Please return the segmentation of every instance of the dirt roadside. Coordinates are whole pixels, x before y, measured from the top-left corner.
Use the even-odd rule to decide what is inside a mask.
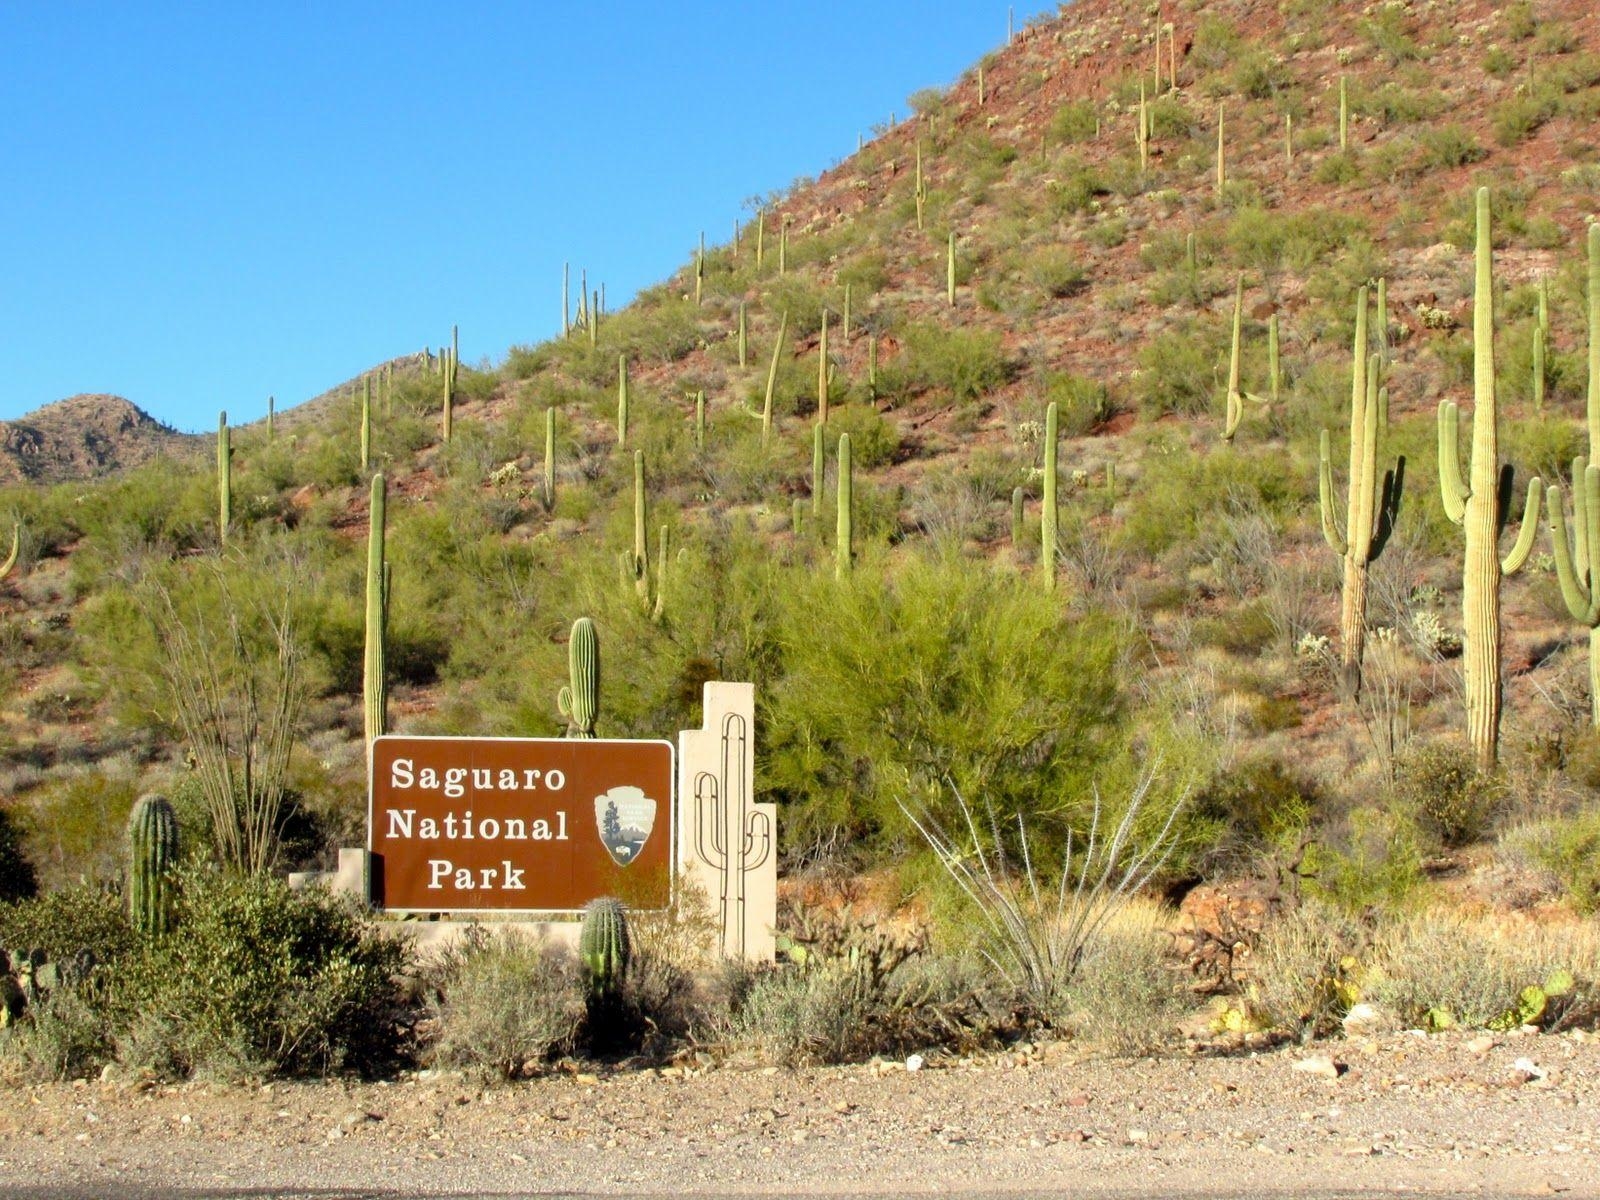
[[[931,1059],[915,1071],[898,1062],[798,1071],[720,1067],[558,1075],[490,1089],[458,1076],[423,1073],[388,1083],[157,1086],[87,1081],[0,1092],[0,1195],[41,1187],[188,1189],[192,1195],[235,1188],[380,1191],[416,1195],[477,1192],[706,1193],[999,1192],[1068,1189],[1075,1195],[1389,1193],[1600,1196],[1600,1035],[1407,1035],[1229,1055],[1122,1061],[1085,1059],[1063,1044],[974,1059]]]

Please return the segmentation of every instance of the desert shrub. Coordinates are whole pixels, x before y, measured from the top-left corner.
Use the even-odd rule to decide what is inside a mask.
[[[1258,854],[1280,847],[1307,827],[1323,799],[1318,787],[1275,757],[1258,757],[1236,764],[1198,791],[1190,807],[1195,820],[1213,822],[1221,833],[1214,856],[1235,866]]]
[[[1206,15],[1198,21],[1189,57],[1201,71],[1214,71],[1226,69],[1237,59],[1242,43],[1242,35],[1232,23],[1216,15]]]
[[[433,1062],[442,1067],[465,1070],[492,1079],[510,1079],[530,1072],[556,1051],[573,1045],[585,1014],[584,988],[575,960],[568,951],[510,930],[494,932],[477,926],[443,956],[430,981],[430,1008],[438,1023],[438,1035],[431,1052]]]
[[[1075,294],[1087,284],[1088,273],[1076,256],[1063,247],[1051,246],[1037,251],[1028,256],[1024,270],[1029,281],[1049,298],[1060,298]]]
[[[1141,412],[1149,418],[1170,414],[1201,415],[1212,409],[1218,364],[1216,351],[1209,338],[1202,337],[1199,331],[1191,327],[1162,332],[1148,342],[1138,355],[1138,368],[1134,378],[1134,391]]]
[[[1258,50],[1246,53],[1239,58],[1233,69],[1231,79],[1235,91],[1250,99],[1269,99],[1293,83],[1293,77],[1286,64],[1277,55]]]
[[[841,287],[848,283],[851,287],[853,300],[859,304],[888,286],[890,279],[886,255],[879,251],[872,251],[857,256],[838,270],[837,281]]]
[[[1319,160],[1312,170],[1312,177],[1315,182],[1326,185],[1335,186],[1356,182],[1361,176],[1361,164],[1352,150],[1330,154]]]
[[[1364,930],[1346,912],[1309,900],[1266,927],[1252,954],[1253,976],[1250,993],[1253,1007],[1268,1023],[1307,1040],[1336,1031],[1339,1020],[1357,998],[1354,979],[1369,940]]]
[[[1085,436],[1117,414],[1118,410],[1104,382],[1069,372],[1047,372],[1044,377],[1041,409],[1051,403],[1057,403],[1059,430],[1065,437]]]
[[[1177,1023],[1188,1007],[1187,991],[1174,968],[1164,914],[1158,906],[1143,904],[1129,907],[1113,918],[1086,948],[1062,996],[1061,1007],[1054,1022],[1087,1043],[1116,1055],[1152,1054],[1174,1040]]]
[[[1572,816],[1541,821],[1516,830],[1508,839],[1514,846],[1520,858],[1551,873],[1568,902],[1581,914],[1588,916],[1600,911],[1600,812],[1589,811]]]
[[[47,887],[85,878],[100,880],[114,878],[120,873],[123,823],[137,795],[138,783],[131,775],[115,775],[102,770],[76,770],[53,779],[29,795],[27,804],[30,814],[26,843],[36,873]]]
[[[901,442],[899,430],[895,423],[869,404],[845,404],[830,411],[827,438],[830,444],[836,446],[838,435],[849,434],[851,440],[852,466],[857,469],[870,470],[888,464],[899,450]]]
[[[1422,57],[1421,51],[1414,40],[1404,28],[1405,12],[1392,8],[1381,8],[1369,19],[1362,23],[1362,33],[1391,66]]]
[[[957,403],[971,402],[1006,383],[1014,366],[1003,350],[1000,334],[985,330],[968,330],[919,325],[906,330],[900,357],[879,369],[880,394],[905,398],[930,391]]]
[[[1049,137],[1052,142],[1073,143],[1091,140],[1095,135],[1099,125],[1096,105],[1088,99],[1075,99],[1062,105],[1054,115],[1049,126]]]
[[[1491,125],[1497,143],[1505,147],[1513,146],[1530,135],[1558,113],[1560,106],[1560,93],[1545,88],[1521,93],[1495,106],[1490,115]]]
[[[79,884],[16,902],[0,905],[0,947],[15,949],[42,949],[50,961],[63,962],[86,950],[100,963],[114,963],[135,948],[135,937],[120,896],[89,884]]]
[[[118,1045],[124,1062],[168,1076],[286,1074],[374,1068],[388,1063],[396,1048],[397,975],[407,960],[402,943],[382,936],[348,902],[321,890],[291,891],[281,879],[190,870],[182,873],[176,917],[178,931],[129,965],[120,991],[131,1020]]]
[[[102,980],[94,979],[60,985],[30,1004],[21,1022],[0,1034],[0,1083],[23,1084],[81,1078],[99,1071],[113,1056],[114,1027],[104,1002]]]
[[[1450,912],[1429,910],[1380,931],[1376,940],[1370,994],[1409,1026],[1436,1027],[1457,1024],[1473,1027],[1512,1027],[1526,1023],[1560,1024],[1564,1018],[1593,1017],[1600,1000],[1600,942],[1586,926],[1499,925]],[[1533,998],[1523,996],[1527,988],[1540,988],[1541,999],[1524,1008]]]
[[[1339,826],[1324,829],[1324,839],[1310,845],[1301,869],[1309,876],[1307,885],[1309,892],[1354,914],[1400,911],[1412,903],[1422,883],[1422,837],[1411,814],[1366,806],[1353,809]]]
[[[1460,125],[1449,124],[1430,128],[1422,133],[1419,140],[1419,164],[1425,169],[1447,169],[1460,167],[1482,160],[1487,152],[1481,147],[1468,129]]]
[[[1149,106],[1150,118],[1154,137],[1163,141],[1185,139],[1191,136],[1197,127],[1196,117],[1178,97],[1168,95],[1156,100]]]
[[[1410,745],[1396,756],[1394,767],[1396,796],[1421,818],[1424,827],[1448,847],[1459,847],[1480,839],[1494,813],[1504,800],[1504,786],[1493,776],[1478,771],[1469,748],[1455,741],[1435,741]]]

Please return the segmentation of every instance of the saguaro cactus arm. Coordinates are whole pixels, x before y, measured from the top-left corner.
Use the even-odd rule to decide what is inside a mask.
[[[1446,400],[1441,403],[1437,412],[1438,456],[1441,497],[1448,520],[1458,525],[1464,522],[1466,502],[1471,493],[1460,473],[1459,452],[1459,407],[1454,401]]]
[[[1333,508],[1333,486],[1329,430],[1323,429],[1320,434],[1319,449],[1319,508],[1323,533],[1328,546],[1342,559],[1348,552],[1348,542],[1338,529]]]
[[[20,549],[20,523],[14,523],[10,549],[7,557],[0,565],[0,580],[6,578],[14,568],[18,560]]]
[[[1593,561],[1594,550],[1600,546],[1600,467],[1585,466],[1581,458],[1573,463],[1574,526],[1571,539],[1577,543],[1576,556],[1569,540],[1562,504],[1561,489],[1555,485],[1549,488],[1549,521],[1557,574],[1565,604],[1574,619],[1592,628],[1600,624],[1600,592],[1582,561]]]
[[[1530,555],[1536,538],[1543,492],[1542,482],[1537,476],[1529,480],[1523,514],[1516,539],[1510,551],[1500,562],[1503,575],[1515,575],[1524,566]],[[1513,481],[1513,469],[1507,464],[1502,472],[1502,507],[1499,527],[1502,531],[1508,522]]]

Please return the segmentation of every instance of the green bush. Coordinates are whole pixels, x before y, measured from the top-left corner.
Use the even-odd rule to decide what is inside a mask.
[[[1273,1026],[1299,1036],[1303,1040],[1333,1033],[1357,996],[1351,975],[1359,971],[1358,959],[1367,949],[1368,936],[1357,921],[1339,909],[1310,899],[1269,925],[1253,950],[1253,1009]]]
[[[1191,416],[1207,414],[1215,407],[1215,392],[1218,370],[1218,351],[1213,338],[1190,326],[1160,333],[1146,344],[1137,357],[1138,368],[1134,378],[1135,395],[1141,414],[1152,418],[1172,414]]]
[[[1549,820],[1520,831],[1519,838],[1525,856],[1554,876],[1564,896],[1576,911],[1588,917],[1600,911],[1600,812],[1591,811],[1566,818]]]
[[[402,943],[382,935],[347,902],[322,890],[291,891],[281,879],[218,874],[192,868],[181,875],[176,932],[128,967],[120,991],[130,1022],[118,1048],[125,1063],[175,1077],[197,1074],[230,1076],[317,1073],[340,1069],[371,1070],[391,1063],[398,1046],[396,1018],[400,999],[396,977],[408,959]]]
[[[1116,1055],[1152,1054],[1174,1041],[1179,1020],[1190,1006],[1187,988],[1173,969],[1168,923],[1158,908],[1143,905],[1117,914],[1087,946],[1062,996],[1061,1010],[1052,1022],[1070,1031],[1074,1038]]]
[[[1353,809],[1341,826],[1324,830],[1326,840],[1311,845],[1301,868],[1309,875],[1308,888],[1313,894],[1353,914],[1400,911],[1412,904],[1423,882],[1421,836],[1411,815],[1371,806]]]
[[[919,324],[905,331],[900,357],[879,368],[879,394],[904,399],[930,392],[950,402],[969,403],[1002,386],[1011,376],[1014,366],[1004,351],[1000,334],[993,331],[954,329]]]
[[[1119,410],[1105,384],[1097,380],[1067,372],[1047,372],[1044,376],[1041,410],[1051,403],[1057,403],[1060,434],[1069,437],[1085,436],[1115,416]]]
[[[431,980],[431,1009],[439,1029],[430,1055],[437,1066],[472,1072],[493,1079],[513,1079],[543,1064],[553,1052],[573,1046],[585,1014],[584,986],[571,953],[512,931],[492,932],[477,926],[445,954]]]
[[[853,468],[871,470],[889,464],[900,448],[901,438],[897,426],[869,404],[846,404],[830,411],[826,440],[830,446],[836,446],[839,435],[850,434]]]
[[[1079,292],[1087,283],[1088,273],[1076,256],[1064,248],[1051,246],[1028,255],[1024,269],[1027,279],[1049,298],[1062,298]]]
[[[1221,833],[1214,857],[1230,866],[1247,866],[1259,855],[1283,848],[1305,830],[1324,801],[1319,788],[1277,758],[1259,757],[1239,763],[1201,789],[1190,806],[1193,818],[1214,824]]]
[[[103,965],[116,962],[132,951],[137,943],[121,897],[100,888],[82,883],[16,902],[0,905],[0,947],[11,949],[42,949],[50,961],[66,962],[85,950]]]
[[[1075,99],[1063,104],[1054,115],[1049,126],[1049,140],[1058,143],[1074,143],[1092,140],[1099,127],[1098,113],[1095,104],[1087,99]]]
[[[1419,163],[1425,169],[1452,169],[1481,161],[1487,154],[1468,129],[1461,125],[1450,124],[1428,129],[1421,134],[1419,141]]]
[[[1478,772],[1469,748],[1453,740],[1410,744],[1395,760],[1395,789],[1397,797],[1421,818],[1424,827],[1448,847],[1459,847],[1479,840],[1504,798],[1504,785],[1493,776]]]

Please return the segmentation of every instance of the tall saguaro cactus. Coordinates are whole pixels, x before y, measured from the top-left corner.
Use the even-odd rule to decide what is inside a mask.
[[[553,406],[547,406],[545,415],[544,456],[542,478],[542,502],[547,512],[553,509],[555,498],[555,410]]]
[[[226,410],[219,413],[217,444],[217,472],[219,507],[219,541],[226,542],[231,521],[232,504],[231,442]]]
[[[1056,402],[1051,402],[1046,409],[1043,479],[1043,502],[1041,512],[1041,576],[1045,590],[1049,592],[1055,590],[1058,522],[1057,495],[1058,411]]]
[[[1479,770],[1491,770],[1496,766],[1501,708],[1500,579],[1521,569],[1532,549],[1543,490],[1538,476],[1530,479],[1522,522],[1516,542],[1502,561],[1498,548],[1500,537],[1509,519],[1512,499],[1512,468],[1499,463],[1493,344],[1493,290],[1489,190],[1485,187],[1477,191],[1474,315],[1474,408],[1469,479],[1463,482],[1460,471],[1457,404],[1444,400],[1438,410],[1440,489],[1447,517],[1464,528],[1465,543],[1463,579],[1464,671],[1468,732]]]
[[[388,600],[386,582],[386,479],[379,471],[372,476],[369,513],[369,538],[365,588],[365,649],[363,671],[364,730],[368,744],[386,732],[386,640]]]
[[[1589,460],[1579,455],[1572,464],[1573,531],[1569,542],[1560,489],[1554,486],[1549,489],[1549,520],[1557,572],[1564,600],[1572,617],[1590,630],[1589,657],[1592,725],[1600,729],[1600,466],[1595,460],[1600,444],[1600,224],[1590,224],[1587,233],[1588,273],[1588,357],[1587,428],[1589,439]]]
[[[1320,439],[1319,502],[1324,539],[1343,562],[1340,680],[1343,693],[1352,700],[1359,696],[1365,640],[1369,564],[1380,556],[1397,520],[1403,483],[1404,457],[1400,458],[1393,470],[1385,472],[1380,492],[1377,482],[1378,437],[1386,424],[1386,393],[1380,390],[1381,355],[1368,355],[1367,289],[1358,291],[1354,343],[1346,511],[1342,535],[1335,520],[1329,431],[1323,428]]]
[[[773,420],[773,405],[777,376],[788,325],[788,313],[786,309],[782,314],[772,353],[767,377],[764,402],[761,416],[762,428],[761,440],[764,447],[770,440]],[[822,411],[822,419],[826,420],[826,412]]]
[[[8,577],[16,565],[20,554],[20,523],[14,523],[13,530],[13,535],[9,552],[4,561],[0,563],[0,582]]]
[[[632,554],[627,559],[628,567],[641,603],[648,608],[650,601],[650,590],[647,521],[647,504],[644,455],[642,450],[636,450],[634,456],[634,546]]]
[[[848,434],[842,434],[838,446],[836,536],[836,577],[841,579],[848,575],[852,567],[853,541],[853,480],[851,440]]]
[[[569,640],[569,685],[561,688],[558,694],[558,709],[569,721],[568,738],[594,739],[600,692],[600,662],[597,633],[593,620],[587,617],[579,617],[572,625]]]
[[[372,412],[371,405],[371,382],[369,376],[363,379],[363,391],[361,408],[359,440],[360,467],[362,472],[369,471],[371,462]]]
[[[822,311],[818,350],[817,402],[818,406],[818,417],[821,422],[826,423],[829,412],[830,365],[828,351],[828,332],[829,314],[825,307]]]
[[[171,931],[176,887],[172,875],[179,853],[179,829],[175,813],[167,798],[154,794],[141,797],[131,811],[127,827],[129,859],[127,889],[130,920],[136,932],[150,940],[158,940]]]
[[[618,378],[618,398],[617,415],[618,447],[626,446],[629,413],[628,369],[626,355],[619,355]]]

